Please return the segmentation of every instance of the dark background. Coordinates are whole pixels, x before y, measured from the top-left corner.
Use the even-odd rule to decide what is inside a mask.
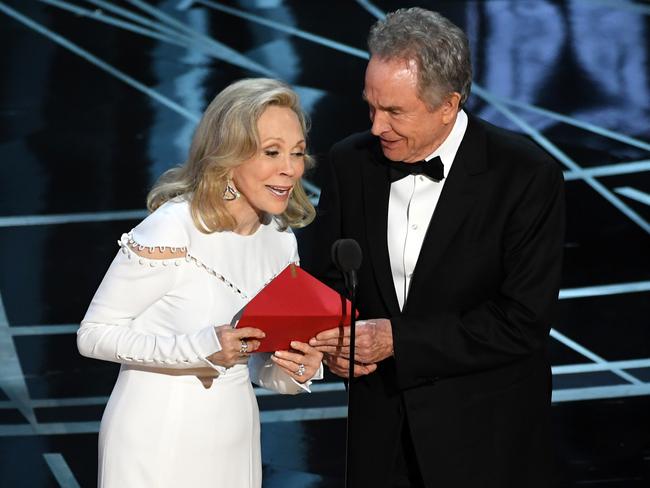
[[[81,358],[75,348],[75,329],[117,248],[116,240],[143,218],[146,193],[162,170],[183,162],[198,116],[217,92],[241,77],[276,76],[294,85],[311,117],[310,151],[321,159],[334,141],[369,126],[367,109],[361,99],[367,32],[377,16],[413,2],[239,0],[223,2],[174,0],[170,1],[0,1],[0,408],[0,486],[58,487],[95,486],[98,424],[117,372],[117,365]],[[568,209],[568,226],[560,318],[553,330],[550,349],[554,370],[554,414],[558,487],[650,487],[650,122],[650,2],[599,0],[546,1],[542,0],[440,1],[416,2],[441,12],[467,31],[473,53],[475,84],[467,109],[496,124],[526,133],[553,154],[565,171]],[[292,398],[260,394],[265,487],[342,487],[346,397],[339,382],[329,376],[312,394]],[[308,176],[315,200],[318,193],[318,171]]]

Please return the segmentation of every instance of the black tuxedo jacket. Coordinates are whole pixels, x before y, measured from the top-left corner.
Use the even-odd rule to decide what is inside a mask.
[[[551,461],[549,428],[551,379],[546,353],[549,329],[554,319],[560,281],[564,223],[563,176],[558,164],[528,139],[470,116],[469,124],[429,226],[413,276],[406,304],[400,312],[394,289],[387,245],[387,219],[390,185],[378,140],[369,133],[355,134],[334,146],[326,168],[317,220],[301,239],[302,266],[333,285],[338,277],[330,264],[330,245],[338,238],[354,238],[359,242],[365,258],[359,273],[358,304],[361,318],[390,318],[393,327],[394,357],[381,362],[376,373],[354,380],[351,404],[353,449],[351,459],[353,487],[386,487],[403,423],[407,420],[426,487],[445,488],[471,487],[518,488],[549,487]]]

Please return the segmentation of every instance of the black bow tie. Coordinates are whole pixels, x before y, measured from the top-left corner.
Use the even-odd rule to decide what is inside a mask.
[[[428,161],[421,161],[410,163],[392,161],[388,160],[389,170],[389,178],[391,183],[399,180],[409,175],[417,175],[422,174],[427,176],[437,182],[441,181],[444,177],[444,166],[439,156],[437,156]]]

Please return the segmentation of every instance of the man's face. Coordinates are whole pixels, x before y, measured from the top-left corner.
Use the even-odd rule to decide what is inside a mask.
[[[364,98],[368,103],[372,125],[371,133],[380,138],[382,150],[385,156],[392,161],[415,162],[423,159],[432,153],[445,139],[451,131],[458,108],[458,94],[452,94],[437,107],[432,109],[418,97],[417,80],[417,64],[414,60],[394,59],[385,59],[372,57],[366,69],[364,94]]]

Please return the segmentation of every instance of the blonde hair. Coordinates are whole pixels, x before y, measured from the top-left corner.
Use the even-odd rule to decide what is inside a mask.
[[[305,137],[309,128],[307,118],[301,108],[298,96],[288,85],[276,80],[263,78],[241,80],[230,85],[218,94],[208,106],[195,132],[187,161],[182,165],[171,169],[162,174],[147,196],[147,207],[152,212],[164,203],[178,196],[184,196],[190,200],[192,217],[197,228],[205,233],[235,229],[236,224],[234,217],[227,211],[223,198],[229,174],[231,169],[250,159],[258,152],[260,144],[256,122],[268,106],[288,107],[297,115]],[[279,222],[281,230],[291,227],[305,227],[315,218],[315,210],[299,180],[293,188],[286,210],[275,217]],[[310,156],[305,155],[305,168],[309,169],[314,163]]]

